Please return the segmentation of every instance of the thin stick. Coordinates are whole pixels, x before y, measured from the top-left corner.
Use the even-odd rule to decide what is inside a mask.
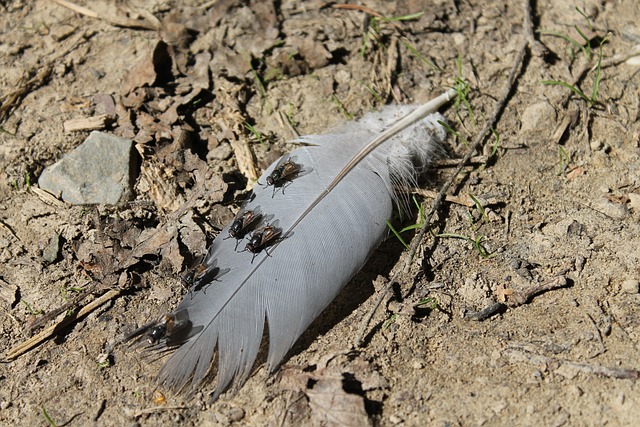
[[[470,148],[450,178],[442,187],[432,205],[419,232],[412,241],[409,252],[405,259],[404,271],[408,271],[418,247],[423,240],[427,230],[435,213],[440,207],[455,179],[489,134],[503,110],[510,95],[516,79],[520,72],[528,46],[533,42],[526,35],[521,44],[507,79],[503,87],[501,96],[496,105],[493,113],[473,142]],[[381,293],[371,309],[361,322],[355,342],[356,347],[361,346],[368,326],[375,313],[393,287],[400,272],[398,271],[393,276],[386,287]],[[525,28],[532,24],[529,0],[524,0],[524,9],[529,10],[525,15]],[[527,28],[526,34],[530,33]]]
[[[187,410],[191,408],[187,406],[157,406],[155,407],[154,407],[143,409],[137,412],[137,413],[132,417],[137,418],[143,415],[148,414],[163,412],[173,410]]]
[[[516,348],[509,348],[504,352],[513,359],[520,360],[524,360],[535,365],[564,365],[574,369],[580,372],[606,377],[620,379],[627,379],[636,380],[640,377],[638,370],[613,367],[609,367],[569,361],[565,360],[536,354],[532,353],[526,349]]]
[[[75,12],[79,14],[93,18],[99,18],[98,14],[90,9],[64,0],[53,0],[54,2]]]
[[[145,15],[141,20],[115,16],[116,15],[110,16],[100,14],[90,9],[65,0],[53,0],[54,2],[75,12],[88,17],[102,20],[114,26],[129,28],[136,28],[148,30],[160,30],[160,22],[156,17],[149,13],[142,13]]]
[[[558,276],[542,284],[523,291],[514,292],[509,299],[507,305],[512,308],[526,304],[535,296],[548,291],[566,287],[568,286],[568,282],[565,276]]]
[[[95,300],[83,307],[76,315],[66,317],[57,324],[48,327],[36,335],[9,350],[5,355],[6,360],[12,360],[23,354],[41,343],[71,323],[79,319],[92,312],[104,304],[114,299],[120,295],[122,291],[119,289],[112,289],[107,292]]]
[[[476,206],[476,202],[467,194],[460,196],[455,196],[447,195],[444,197],[444,201],[457,204],[468,207],[472,207]],[[413,194],[417,194],[421,196],[430,198],[434,199],[439,195],[435,191],[418,188],[412,188],[407,190],[407,192]],[[477,197],[476,199],[483,207],[499,203],[499,200],[496,198],[490,198],[486,199],[481,197]]]
[[[473,142],[465,156],[461,160],[458,166],[449,179],[443,186],[436,197],[421,229],[417,236],[413,239],[408,256],[405,261],[405,271],[408,271],[418,247],[423,240],[427,230],[435,213],[439,208],[446,194],[459,174],[478,149],[489,134],[496,123],[498,118],[502,112],[510,95],[517,76],[518,76],[527,48],[529,42],[526,38],[522,43],[508,77],[502,90],[502,94],[495,107],[493,113]]]
[[[73,299],[69,302],[51,311],[46,313],[31,324],[29,328],[32,331],[34,331],[50,321],[54,319],[61,314],[65,312],[73,309],[79,305],[84,299],[95,291],[94,287],[90,287],[90,289],[87,289],[75,295]]]
[[[523,291],[513,291],[506,302],[496,302],[478,312],[469,312],[465,313],[464,318],[468,320],[483,321],[509,308],[514,308],[528,303],[533,297],[542,293],[568,286],[568,282],[565,276],[558,276],[540,285],[532,287]]]

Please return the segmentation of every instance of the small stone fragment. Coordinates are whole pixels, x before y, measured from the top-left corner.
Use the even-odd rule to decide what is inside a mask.
[[[231,422],[238,422],[244,419],[245,417],[245,412],[242,408],[236,407],[234,407],[230,409],[229,410],[227,414],[228,418]]]
[[[595,139],[595,138],[590,141],[590,147],[593,151],[597,151],[601,150],[604,146],[604,143],[599,139]]]
[[[541,102],[528,106],[522,114],[521,123],[522,121],[521,130],[522,132],[529,131],[534,131],[544,129],[552,129],[556,121],[556,110],[547,102]]]
[[[131,199],[133,195],[132,184],[134,180],[135,166],[133,147],[132,141],[114,136],[94,130],[82,144],[54,164],[46,168],[42,173],[38,181],[39,187],[61,197],[66,202],[79,205],[88,204],[118,204]]]
[[[628,196],[629,202],[629,207],[637,212],[640,212],[640,194],[634,193],[630,193],[626,196]]]
[[[41,258],[42,263],[46,265],[51,264],[58,260],[60,254],[61,244],[60,234],[55,233],[51,238],[47,246],[43,251]]]
[[[622,284],[622,291],[628,294],[636,294],[640,292],[640,282],[637,280],[631,279],[627,279],[629,280],[625,280]]]
[[[18,288],[16,285],[10,284],[0,278],[0,300],[4,301],[7,306],[12,306],[16,303],[17,299],[17,294]]]

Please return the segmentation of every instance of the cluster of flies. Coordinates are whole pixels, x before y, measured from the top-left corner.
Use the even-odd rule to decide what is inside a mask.
[[[278,221],[267,222],[270,216],[264,215],[258,207],[251,210],[241,210],[229,227],[227,238],[233,238],[237,239],[236,248],[245,237],[251,233],[243,251],[247,251],[253,254],[252,262],[260,252],[278,241],[282,233],[282,229],[276,226]],[[182,310],[172,314],[165,315],[160,319],[143,326],[127,336],[126,341],[145,334],[147,343],[153,346],[171,344],[171,337],[188,326],[189,322],[186,311]],[[278,188],[284,192],[284,188],[301,172],[301,166],[285,155],[276,165],[273,171],[266,179],[266,187],[273,186],[273,198]],[[213,271],[220,272],[216,266],[202,262],[185,275],[185,280],[195,286],[203,282]]]
[[[229,238],[235,238],[239,243],[250,231],[252,233],[245,246],[244,250],[254,254],[252,263],[256,255],[268,246],[276,242],[280,237],[282,233],[282,229],[277,226],[277,221],[271,223],[261,224],[267,217],[257,208],[250,210],[243,210],[238,214],[229,228]],[[272,172],[266,179],[266,187],[273,186],[273,198],[277,189],[281,188],[284,193],[284,186],[291,181],[301,170],[301,166],[285,156],[281,158]]]

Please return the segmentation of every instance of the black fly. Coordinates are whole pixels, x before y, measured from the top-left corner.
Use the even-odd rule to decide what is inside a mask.
[[[254,254],[252,261],[254,260],[256,255],[262,250],[271,244],[281,235],[282,231],[281,229],[271,224],[268,224],[263,227],[255,231],[254,232],[245,247],[245,251],[246,250]]]
[[[246,234],[263,216],[257,208],[253,210],[248,210],[240,213],[234,220],[230,227],[228,232],[230,237],[233,237],[237,239],[242,239]]]
[[[284,186],[297,176],[301,171],[301,165],[294,162],[287,156],[283,156],[278,162],[270,175],[266,179],[266,185],[274,187],[272,198],[278,187],[282,187],[284,193]]]
[[[231,270],[228,268],[222,269],[217,266],[217,259],[209,260],[208,257],[204,257],[192,268],[182,276],[183,281],[189,286],[191,292],[195,292],[212,283]]]
[[[176,335],[188,328],[191,324],[186,310],[179,310],[177,312],[163,316],[157,321],[149,323],[139,328],[128,335],[124,340],[128,341],[144,334],[149,345],[154,346],[160,344],[171,345],[178,341]]]

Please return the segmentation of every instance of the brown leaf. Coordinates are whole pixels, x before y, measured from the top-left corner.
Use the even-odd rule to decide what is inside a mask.
[[[312,411],[312,417],[321,423],[331,426],[363,426],[372,425],[366,412],[364,404],[364,398],[359,395],[346,392],[343,387],[343,380],[342,375],[337,376],[327,375],[318,380],[306,393],[309,398],[309,405]]]
[[[193,211],[188,211],[181,217],[180,226],[180,240],[194,258],[205,254],[207,243],[205,234],[193,219]]]
[[[147,86],[147,87],[156,85],[161,80],[167,80],[171,69],[171,59],[168,50],[168,45],[163,41],[158,41],[150,54],[145,56],[140,62],[133,67],[126,77],[123,86],[122,94],[128,94],[139,88]]]
[[[132,258],[140,258],[146,255],[153,254],[157,254],[160,249],[169,243],[176,234],[175,226],[165,227],[161,225],[156,229],[148,229],[143,231],[140,236],[141,242],[132,252]],[[132,265],[137,261],[133,260],[130,265]]]
[[[181,255],[178,241],[176,235],[166,244],[160,248],[160,253],[162,257],[162,263],[166,265],[168,263],[171,267],[172,271],[177,274],[182,271],[182,267],[184,262],[184,257]]]
[[[313,372],[305,372],[302,367],[285,367],[281,369],[279,385],[284,389],[295,392],[302,391],[308,398],[312,417],[318,424],[332,426],[369,426],[371,422],[365,408],[363,396],[354,393],[350,393],[345,390],[347,379],[343,373],[337,369],[333,368],[320,369]]]

